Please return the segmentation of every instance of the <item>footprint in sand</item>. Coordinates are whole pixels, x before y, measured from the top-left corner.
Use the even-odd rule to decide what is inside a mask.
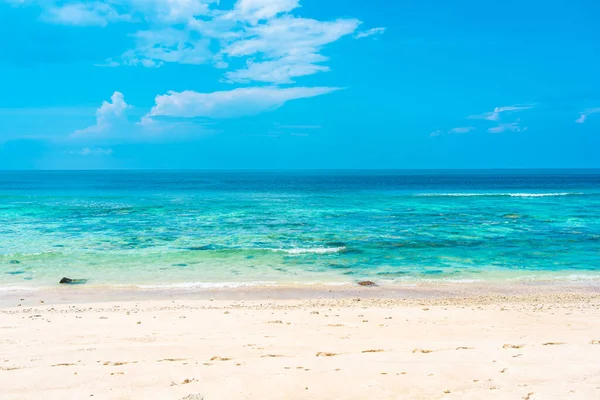
[[[508,344],[504,344],[503,347],[505,349],[509,348],[514,349],[519,349],[525,346],[523,345],[516,345]]]
[[[336,356],[339,354],[327,352],[318,352],[316,355],[316,357],[329,357]]]
[[[52,365],[52,367],[67,366],[74,366],[77,364],[71,363],[60,363],[58,364]]]
[[[181,400],[204,400],[204,398],[202,395],[198,394],[190,394],[180,399]]]
[[[372,350],[363,350],[362,353],[378,353],[383,352],[386,350],[380,349],[374,349]]]
[[[285,357],[284,355],[269,354],[261,356],[261,358],[280,358]]]
[[[544,346],[559,345],[563,345],[567,343],[563,342],[546,342],[548,343],[543,343]]]
[[[422,349],[415,349],[411,352],[416,353],[421,353],[426,354],[434,352],[434,350]]]
[[[231,358],[215,356],[211,358],[210,361],[227,361],[231,360]]]
[[[0,367],[0,370],[3,371],[10,371],[17,370],[21,369],[21,367]]]

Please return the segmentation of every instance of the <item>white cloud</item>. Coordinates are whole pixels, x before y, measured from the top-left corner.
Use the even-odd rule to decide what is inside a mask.
[[[177,24],[175,23],[184,23],[197,16],[205,16],[211,13],[210,6],[213,2],[218,4],[218,0],[120,0],[72,1],[57,0],[53,1],[47,0],[24,0],[16,1],[11,2],[21,4],[36,4],[44,10],[42,18],[49,22],[60,24],[86,26],[105,26],[110,23],[122,21],[138,22],[142,21]]]
[[[248,22],[255,25],[260,21],[270,19],[280,14],[289,12],[296,8],[300,7],[299,0],[238,0],[235,5],[233,10],[225,15],[224,18]]]
[[[171,62],[183,64],[202,64],[212,59],[212,55],[209,49],[209,41],[206,39],[196,39],[192,38],[189,32],[167,28],[167,29],[152,31],[139,31],[134,35],[137,45],[136,49],[130,50],[123,54],[122,59],[123,64],[128,65],[140,65],[146,67],[157,67],[166,62]],[[109,60],[110,64],[116,61]]]
[[[379,28],[373,28],[366,31],[359,32],[353,36],[357,39],[359,39],[377,35],[381,35],[385,33],[386,29],[387,28],[381,27],[377,27]]]
[[[111,22],[126,21],[131,19],[131,15],[119,13],[113,6],[106,3],[98,2],[76,3],[69,3],[61,6],[51,5],[47,8],[42,16],[44,20],[55,23],[80,26],[105,26]]]
[[[328,87],[297,87],[289,88],[267,87],[250,87],[236,89],[228,91],[221,91],[209,93],[200,93],[192,91],[176,92],[171,91],[167,94],[156,97],[156,104],[148,114],[142,119],[141,123],[146,124],[152,121],[152,118],[161,116],[191,118],[197,117],[216,118],[228,118],[254,115],[279,108],[288,101],[296,99],[308,98],[330,93],[340,89]]]
[[[502,123],[495,127],[489,128],[487,131],[490,133],[502,133],[507,131],[512,132],[522,132],[527,131],[528,127],[521,127],[520,125],[520,121],[518,118],[515,122],[509,123]]]
[[[600,113],[600,108],[596,108],[592,109],[588,109],[583,112],[581,112],[579,117],[575,122],[580,124],[585,123],[589,115],[593,114]]]
[[[324,62],[328,59],[320,54],[322,47],[354,32],[361,23],[358,19],[341,19],[323,22],[311,19],[298,18],[289,15],[271,20],[264,24],[249,28],[246,32],[248,37],[233,41],[222,50],[223,54],[230,58],[241,57],[256,57],[259,61],[251,59],[247,63],[247,67],[236,71],[229,72],[225,75],[230,81],[237,82],[257,81],[275,83],[292,83],[294,77],[310,75],[319,72],[330,71],[329,67],[318,64]]]
[[[91,1],[75,0],[22,0],[19,4],[32,4],[42,8],[44,19],[48,22],[72,25],[104,26],[116,22],[146,23],[144,29],[134,34],[135,47],[98,65],[114,67],[121,65],[130,66],[159,67],[167,63],[194,64],[211,64],[220,69],[227,69],[237,64],[240,58],[246,66],[225,72],[225,81],[233,83],[263,82],[276,84],[293,83],[295,78],[329,71],[330,67],[323,64],[329,59],[321,54],[323,47],[353,33],[358,38],[382,34],[386,28],[376,28],[356,33],[361,21],[351,18],[342,18],[326,21],[299,17],[291,13],[301,7],[300,0],[238,0],[228,9],[217,0],[95,0]]]
[[[482,119],[490,121],[496,121],[500,120],[501,114],[507,112],[517,112],[530,109],[534,107],[534,105],[517,105],[513,106],[496,107],[493,111],[478,115],[473,115],[469,116],[469,119]]]
[[[154,20],[162,22],[173,23],[184,23],[197,16],[205,16],[211,14],[210,6],[214,3],[218,3],[218,0],[125,0],[121,0],[120,3],[129,3],[133,11],[139,13],[146,19]]]
[[[125,120],[125,112],[130,106],[125,102],[123,94],[119,92],[114,92],[110,102],[104,101],[96,113],[96,124],[81,130],[76,131],[73,135],[78,136],[95,135],[104,133]]]
[[[255,62],[248,60],[246,68],[235,71],[230,71],[225,74],[226,80],[230,82],[245,83],[255,81],[282,84],[295,83],[292,78],[310,75],[320,72],[327,72],[331,69],[327,66],[315,64],[328,60],[327,58],[317,54],[310,54],[302,57],[292,56],[283,57],[273,61]]]
[[[448,132],[451,133],[459,133],[457,134],[467,133],[476,129],[475,127],[469,126],[467,127],[459,127],[453,128]]]
[[[429,136],[434,137],[441,136],[447,133],[449,134],[462,134],[470,132],[476,130],[476,128],[471,126],[467,126],[469,127],[456,127],[451,129],[447,132],[443,130],[436,130],[433,132],[431,132]]]

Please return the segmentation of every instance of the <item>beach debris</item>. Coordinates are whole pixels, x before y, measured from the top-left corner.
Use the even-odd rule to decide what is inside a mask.
[[[504,344],[503,347],[505,349],[509,348],[514,349],[519,349],[523,347],[523,345],[516,345],[508,344]]]
[[[62,284],[74,284],[72,285],[79,284],[83,284],[87,283],[88,280],[86,279],[73,279],[65,277],[63,277],[60,281],[59,283]]]
[[[373,287],[378,285],[375,282],[371,281],[361,281],[357,283],[359,284],[357,285],[367,287]]]
[[[211,358],[210,361],[227,361],[231,360],[231,358],[215,356]]]
[[[543,343],[544,346],[557,345],[563,345],[567,343],[563,342],[546,342],[548,343]]]
[[[416,353],[421,353],[426,354],[431,353],[435,350],[421,349],[415,349],[411,352]]]
[[[380,349],[373,349],[371,350],[363,350],[362,353],[378,353],[383,352],[386,350]]]
[[[201,394],[195,393],[197,394],[189,394],[186,396],[180,399],[181,400],[204,400],[204,398]]]
[[[593,340],[589,343],[592,344],[600,344],[600,340]]]
[[[316,355],[316,357],[329,357],[336,356],[339,354],[327,352],[318,352]]]

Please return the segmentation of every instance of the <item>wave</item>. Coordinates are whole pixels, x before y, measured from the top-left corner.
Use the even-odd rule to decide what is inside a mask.
[[[125,284],[115,286],[124,287],[136,287],[140,289],[210,289],[233,288],[275,286],[278,284],[272,281],[255,281],[253,282],[190,282],[166,284],[133,284],[129,285]]]
[[[496,197],[503,197],[501,196],[510,197],[546,197],[569,196],[584,195],[584,193],[574,192],[567,192],[545,193],[499,193],[490,192],[486,193],[422,193],[415,195],[418,197],[477,197],[481,196]]]
[[[216,245],[208,244],[210,245],[186,247],[185,250],[198,251],[221,251],[244,252],[280,252],[293,255],[306,254],[322,254],[337,253],[346,250],[346,246],[326,247],[300,248],[290,248],[252,247],[223,247]]]
[[[334,247],[326,248],[328,247],[318,248],[303,248],[281,249],[269,249],[276,252],[284,252],[288,254],[298,255],[299,254],[323,254],[336,253],[344,251],[346,249],[345,245],[340,247]]]

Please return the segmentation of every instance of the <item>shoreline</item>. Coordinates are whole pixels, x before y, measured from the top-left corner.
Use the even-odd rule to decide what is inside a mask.
[[[134,285],[113,286],[59,285],[48,287],[16,288],[0,287],[0,309],[18,306],[25,306],[24,302],[30,303],[42,301],[46,304],[106,303],[124,301],[201,300],[221,300],[225,301],[248,300],[324,300],[371,299],[415,301],[427,301],[478,298],[513,298],[537,296],[547,297],[574,296],[586,297],[600,295],[600,280],[582,280],[580,281],[533,281],[439,282],[425,282],[410,284],[363,287],[356,284],[333,285],[318,284],[275,285],[205,288],[207,287],[185,287],[141,288]]]

